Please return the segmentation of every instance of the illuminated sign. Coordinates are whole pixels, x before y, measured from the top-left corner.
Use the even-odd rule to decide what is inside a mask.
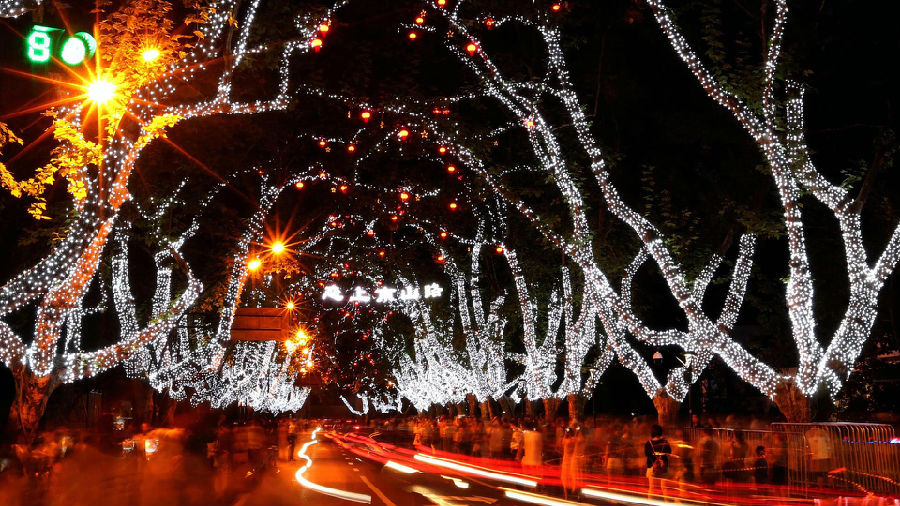
[[[345,301],[356,304],[368,304],[373,301],[379,304],[388,304],[398,301],[410,301],[437,298],[443,294],[443,288],[435,282],[422,287],[421,292],[418,287],[408,286],[399,289],[391,287],[380,287],[370,291],[360,286],[354,287],[349,293],[345,293],[338,285],[325,286],[322,295],[322,301],[344,302]]]
[[[67,37],[64,30],[35,24],[25,38],[27,59],[33,63],[40,64],[49,62],[51,58],[55,57],[70,66],[80,65],[87,59],[91,58],[96,52],[97,44],[93,36],[86,32],[79,32]]]

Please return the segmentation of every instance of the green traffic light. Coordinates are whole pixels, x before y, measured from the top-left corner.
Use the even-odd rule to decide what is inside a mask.
[[[67,64],[71,66],[77,65],[83,62],[87,53],[85,45],[82,39],[74,37],[70,37],[65,43],[60,54],[62,60]]]
[[[53,56],[58,56],[66,65],[73,66],[82,64],[86,58],[92,57],[97,49],[97,43],[93,36],[86,32],[79,32],[65,39],[60,47],[60,43],[63,30],[35,24],[26,38],[26,58],[33,63],[39,64],[48,63]]]

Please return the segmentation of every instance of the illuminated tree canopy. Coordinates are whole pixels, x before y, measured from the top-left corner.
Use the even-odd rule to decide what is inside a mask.
[[[803,68],[809,11],[790,12],[788,0],[734,23],[735,34],[695,18],[730,19],[723,8],[692,1],[676,10],[657,0],[637,6],[500,2],[363,2],[344,0],[329,4],[228,0],[176,8],[164,1],[143,0],[104,6],[95,30],[98,52],[82,69],[66,68],[65,77],[29,76],[58,88],[56,99],[13,116],[46,115],[38,136],[15,121],[0,124],[0,183],[33,219],[58,235],[38,261],[23,266],[0,288],[0,358],[16,376],[17,395],[11,419],[25,430],[34,426],[56,384],[87,378],[117,365],[175,398],[222,407],[237,402],[272,412],[299,410],[317,381],[338,389],[346,404],[381,410],[506,399],[544,400],[546,412],[590,396],[610,368],[626,369],[662,415],[670,416],[707,369],[723,365],[794,420],[809,420],[815,398],[837,399],[878,326],[879,310],[900,254],[897,203],[887,190],[896,178],[885,173],[897,144],[886,127],[876,143],[876,165],[838,177],[809,144],[810,71]],[[281,307],[290,312],[297,340],[256,342],[232,340],[233,318],[242,307]],[[115,316],[116,340],[98,347],[82,338],[85,318],[108,311]],[[606,33],[635,45],[614,50],[588,36],[604,14],[612,19]],[[746,329],[773,314],[767,343],[748,338]],[[36,5],[2,0],[0,16],[16,18]],[[604,84],[631,79],[633,90],[604,91]],[[594,83],[593,52],[600,44],[601,74]],[[679,360],[654,365],[652,355],[661,350]],[[646,102],[631,113],[616,109],[627,102]],[[154,287],[147,298],[133,284]],[[607,66],[623,74],[606,78]]]

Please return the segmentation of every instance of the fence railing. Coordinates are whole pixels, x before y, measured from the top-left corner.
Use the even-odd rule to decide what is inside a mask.
[[[800,424],[792,423],[781,423],[771,424],[774,431],[793,434],[802,434],[805,445],[805,456],[809,464],[806,479],[810,485],[843,488],[851,488],[866,492],[895,495],[900,493],[900,446],[891,425],[882,424],[837,422]]]
[[[900,447],[892,426],[883,424],[849,423],[775,423],[767,430],[749,430],[725,428],[684,428],[685,439],[694,449],[694,460],[699,467],[705,459],[715,466],[715,479],[738,481],[745,481],[747,476],[757,472],[756,448],[762,445],[768,469],[763,471],[768,483],[790,487],[794,493],[806,496],[809,488],[835,488],[893,495],[900,494]]]

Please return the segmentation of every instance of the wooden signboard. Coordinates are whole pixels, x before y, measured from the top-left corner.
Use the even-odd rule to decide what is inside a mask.
[[[238,308],[235,314],[231,334],[233,340],[256,341],[264,341],[268,340],[285,341],[290,339],[291,324],[289,311],[282,308]]]

